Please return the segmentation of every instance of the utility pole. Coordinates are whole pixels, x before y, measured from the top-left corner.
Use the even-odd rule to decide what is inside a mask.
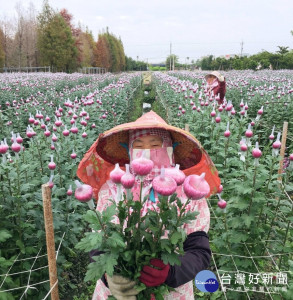
[[[169,69],[171,72],[171,65],[172,51],[172,43],[170,43],[170,65]]]
[[[240,57],[242,57],[243,49],[244,42],[243,41],[239,44],[241,45],[241,50]]]

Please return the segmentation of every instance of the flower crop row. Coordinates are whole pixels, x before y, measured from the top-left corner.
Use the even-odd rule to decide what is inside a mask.
[[[292,131],[293,91],[292,73],[266,73],[252,74],[246,71],[241,73],[233,72],[225,73],[228,91],[223,105],[218,105],[216,97],[211,97],[206,93],[203,73],[182,72],[156,73],[152,76],[157,98],[165,109],[168,120],[172,125],[184,128],[187,123],[191,132],[201,143],[211,157],[217,168],[222,179],[223,191],[217,198],[227,200],[227,205],[224,212],[215,205],[215,199],[211,197],[210,206],[213,217],[210,232],[212,249],[216,253],[227,254],[228,256],[219,256],[217,262],[219,269],[235,270],[235,262],[231,261],[228,255],[239,255],[246,257],[268,255],[272,253],[284,254],[273,259],[278,267],[288,271],[289,267],[292,241],[292,228],[293,206],[292,201],[293,155]],[[236,268],[249,272],[259,272],[250,258],[240,260],[236,260]],[[283,121],[289,122],[284,162],[280,155]],[[271,271],[275,265],[271,262],[259,259],[258,266],[263,272]],[[246,248],[249,243],[249,252]]]
[[[60,241],[62,234],[67,232],[63,244],[66,253],[74,253],[74,246],[82,235],[84,207],[72,200],[72,190],[78,164],[85,153],[101,133],[120,123],[127,122],[130,108],[135,91],[140,86],[141,75],[137,73],[115,76],[107,74],[100,76],[89,76],[53,74],[38,74],[39,82],[37,77],[23,75],[11,75],[0,83],[1,91],[7,95],[14,90],[14,97],[2,104],[0,115],[1,130],[0,135],[0,236],[1,250],[0,257],[1,263],[0,274],[6,274],[16,255],[20,253],[27,255],[33,255],[45,244],[41,189],[42,184],[49,182],[52,189],[52,206],[54,210],[54,226],[57,233],[55,238],[56,242]],[[27,280],[22,274],[19,278],[10,278],[1,288],[8,289],[15,286],[22,286]],[[28,292],[30,296],[36,298],[46,294],[45,289],[38,290],[38,296],[32,289]],[[48,277],[47,272],[40,272],[36,280],[41,281]],[[21,98],[25,91],[30,86],[32,94],[26,98]],[[68,258],[61,255],[61,259],[65,265]],[[62,78],[62,88],[58,87],[58,79]],[[23,271],[19,265],[16,271]],[[17,298],[17,294],[12,295]]]

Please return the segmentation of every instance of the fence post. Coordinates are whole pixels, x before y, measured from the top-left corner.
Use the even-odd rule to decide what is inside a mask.
[[[281,176],[283,172],[284,155],[285,153],[286,143],[288,127],[288,122],[285,121],[283,125],[282,139],[281,144],[280,154],[281,158],[279,166],[278,175],[279,173],[278,180],[281,181],[282,181],[282,176]]]
[[[49,274],[51,293],[51,300],[59,300],[58,283],[57,271],[55,246],[54,233],[53,218],[51,202],[51,190],[48,184],[43,184],[42,187],[43,209],[44,213],[44,217],[46,236],[47,252],[48,258]]]

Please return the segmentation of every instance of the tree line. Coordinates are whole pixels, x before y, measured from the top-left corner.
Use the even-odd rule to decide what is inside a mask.
[[[65,8],[57,12],[49,5],[48,0],[44,0],[41,12],[37,14],[32,3],[25,11],[20,4],[16,9],[17,16],[15,20],[9,20],[6,18],[0,20],[0,68],[16,67],[14,68],[50,66],[53,71],[74,72],[83,67],[99,67],[107,69],[110,72],[116,72],[132,70],[142,70],[146,69],[146,64],[125,55],[123,44],[121,39],[110,33],[108,28],[104,29],[99,33],[97,41],[95,41],[92,32],[87,28],[83,29],[80,25],[76,26],[72,23],[73,17]]]
[[[271,69],[275,70],[284,69],[293,69],[293,50],[289,50],[289,47],[278,46],[279,50],[273,53],[267,51],[263,51],[259,53],[249,56],[235,56],[228,59],[221,57],[215,57],[211,55],[202,58],[196,61],[193,65],[194,67],[199,68],[203,70],[241,70],[250,69],[254,70],[265,69]]]

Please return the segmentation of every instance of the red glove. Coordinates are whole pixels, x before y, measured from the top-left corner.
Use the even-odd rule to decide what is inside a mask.
[[[164,283],[168,275],[169,269],[170,269],[170,265],[169,264],[165,265],[162,260],[158,259],[151,259],[150,264],[157,268],[154,268],[150,266],[144,266],[142,272],[141,270],[141,275],[138,279],[147,286],[152,287],[160,285]]]

